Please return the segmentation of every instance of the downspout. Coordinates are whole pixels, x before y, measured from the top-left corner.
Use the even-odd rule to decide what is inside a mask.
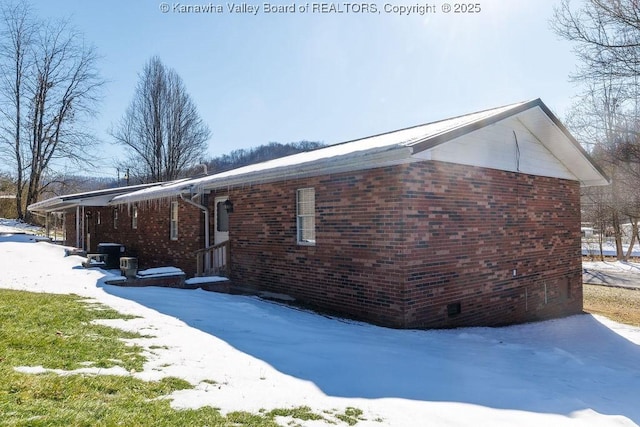
[[[200,197],[201,194],[199,193],[194,194],[190,199],[185,198],[181,192],[180,197],[183,201],[196,207],[202,210],[204,215],[205,224],[204,225],[205,231],[204,245],[204,249],[207,249],[210,245],[209,227],[210,213],[209,209],[205,206],[195,202],[193,199]],[[205,257],[205,267],[206,269],[210,268],[209,263],[209,257]]]
[[[76,208],[76,243],[75,247],[78,248],[80,247],[80,207],[79,204]]]

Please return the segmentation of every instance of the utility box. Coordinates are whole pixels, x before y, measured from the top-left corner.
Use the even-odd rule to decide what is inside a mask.
[[[136,278],[138,267],[138,259],[134,257],[120,257],[120,269],[122,275],[129,279]]]
[[[98,253],[107,255],[106,260],[106,269],[119,269],[119,261],[122,255],[125,251],[124,245],[117,243],[99,243],[97,249],[98,249]]]

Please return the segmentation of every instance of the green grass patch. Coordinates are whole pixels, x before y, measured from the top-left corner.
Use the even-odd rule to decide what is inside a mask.
[[[326,419],[320,415],[313,412],[311,408],[306,406],[294,408],[288,409],[276,409],[272,410],[267,414],[274,419],[277,416],[290,417],[302,420],[321,420]]]
[[[363,411],[357,408],[351,407],[347,407],[344,412],[345,413],[340,414],[336,414],[335,417],[346,423],[351,426],[355,425],[360,421],[364,421],[363,415]]]
[[[55,295],[3,290],[0,294],[0,349],[4,349],[0,357],[13,366],[42,366],[46,368],[69,370],[81,368],[83,362],[91,362],[93,367],[106,368],[118,365],[128,370],[142,370],[144,360],[139,347],[126,345],[122,340],[126,339],[141,338],[138,334],[130,333],[117,329],[90,323],[94,320],[130,318],[106,307],[90,304],[90,310],[80,297],[69,295]]]
[[[0,425],[5,426],[209,426],[241,426],[274,427],[277,415],[302,420],[330,420],[313,412],[309,407],[263,411],[258,414],[235,412],[222,416],[217,408],[205,407],[195,410],[173,410],[165,396],[177,390],[192,388],[192,384],[177,378],[168,378],[155,382],[147,382],[129,376],[93,375],[23,374],[13,368],[21,366],[40,366],[50,369],[73,370],[89,366],[104,368],[120,366],[129,371],[141,371],[145,360],[140,347],[128,345],[124,340],[144,337],[137,334],[93,323],[96,319],[125,319],[129,318],[105,306],[91,302],[77,296],[42,294],[0,289]],[[335,416],[350,424],[359,419],[362,412],[348,407],[345,413]],[[212,380],[205,380],[212,385],[217,383]]]

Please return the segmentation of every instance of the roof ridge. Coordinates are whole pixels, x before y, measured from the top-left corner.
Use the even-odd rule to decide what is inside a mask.
[[[540,100],[538,99],[533,99],[531,100],[518,102],[505,105],[476,111],[455,116],[415,125],[410,126],[394,130],[371,135],[364,137],[349,140],[319,148],[310,151],[320,150],[324,148],[333,147],[364,140],[378,137],[408,130],[414,129],[425,126],[432,125],[443,122],[456,120],[468,116],[470,116],[496,110],[504,109],[508,107],[514,107],[523,105],[532,102]]]

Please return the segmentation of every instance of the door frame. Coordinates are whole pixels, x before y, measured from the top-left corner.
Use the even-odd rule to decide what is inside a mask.
[[[219,231],[218,226],[219,204],[221,203],[223,204],[222,209],[224,209],[224,203],[230,198],[227,196],[219,196],[214,198],[214,245],[222,243],[229,240],[229,231]],[[225,211],[227,218],[229,217],[227,212]]]

